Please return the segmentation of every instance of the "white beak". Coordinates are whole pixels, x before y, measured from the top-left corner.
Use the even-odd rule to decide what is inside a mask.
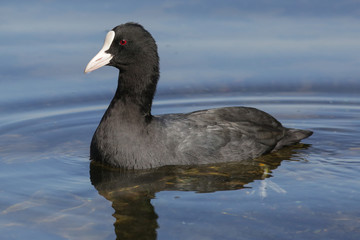
[[[106,52],[110,47],[113,41],[115,36],[115,32],[113,31],[109,31],[106,36],[103,47],[102,48],[90,61],[87,65],[84,72],[87,73],[95,70],[109,63],[110,61],[113,57],[114,56]]]

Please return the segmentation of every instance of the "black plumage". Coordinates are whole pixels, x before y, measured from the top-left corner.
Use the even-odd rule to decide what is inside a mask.
[[[171,114],[156,116],[151,115],[151,107],[159,76],[159,60],[156,43],[152,36],[141,25],[134,23],[126,23],[116,27],[107,36],[103,49],[89,63],[85,72],[94,70],[104,65],[114,66],[119,69],[118,88],[95,133],[91,142],[90,153],[91,159],[118,167],[134,169],[152,168],[167,165],[188,165],[248,160],[279,149],[284,146],[293,144],[311,135],[312,131],[286,128],[274,118],[268,114],[255,108],[241,107],[230,107],[198,111],[184,114]]]

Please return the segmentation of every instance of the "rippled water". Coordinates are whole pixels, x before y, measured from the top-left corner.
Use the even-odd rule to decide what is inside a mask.
[[[287,1],[283,0],[223,1],[198,0],[194,1],[93,1],[20,0],[16,1],[2,1],[0,8],[1,24],[0,53],[0,239],[72,239],[172,239],[220,240],[297,239],[357,239],[360,235],[360,96],[359,67],[360,9],[357,1]],[[85,65],[100,48],[107,31],[117,25],[129,21],[138,22],[151,32],[158,44],[160,60],[161,78],[153,110],[154,114],[185,112],[207,108],[240,105],[257,107],[275,116],[286,126],[314,130],[314,135],[297,145],[249,162],[192,167],[167,167],[149,171],[119,172],[89,162],[89,147],[91,138],[115,89],[117,69],[103,68],[89,75],[82,74]]]
[[[332,95],[320,94],[294,95],[278,93],[247,95],[235,92],[222,94],[194,95],[158,95],[152,113],[184,112],[213,107],[242,105],[257,107],[274,115],[286,126],[314,130],[314,135],[297,145],[246,163],[232,163],[193,167],[166,167],[150,171],[119,172],[89,162],[89,144],[93,133],[109,101],[107,97],[80,96],[69,98],[26,100],[8,102],[1,104],[0,129],[0,229],[2,239],[116,239],[207,239],[358,239],[360,232],[360,210],[359,206],[360,186],[360,100],[358,95]]]

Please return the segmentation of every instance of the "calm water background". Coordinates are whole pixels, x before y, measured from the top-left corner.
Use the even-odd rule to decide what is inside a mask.
[[[108,1],[103,3],[84,1],[3,1],[0,5],[0,225],[1,239],[117,239],[252,239],[358,239],[360,232],[360,97],[360,56],[360,4],[356,1],[242,1]],[[186,168],[165,168],[157,170],[122,173],[89,163],[89,144],[93,133],[116,89],[117,69],[105,67],[87,75],[82,74],[86,64],[101,47],[107,30],[127,21],[139,22],[152,33],[158,43],[161,65],[161,77],[152,113],[186,112],[205,108],[242,105],[256,107],[271,113],[287,126],[314,130],[314,135],[303,143],[248,163],[236,163]]]

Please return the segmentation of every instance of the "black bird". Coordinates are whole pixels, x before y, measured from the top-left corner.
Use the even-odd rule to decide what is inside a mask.
[[[107,33],[103,47],[100,51],[87,65],[85,73],[90,72],[105,65],[113,66],[119,69],[118,85],[115,95],[112,100],[93,136],[90,148],[90,159],[116,167],[128,169],[142,169],[153,168],[168,165],[190,165],[249,160],[298,142],[311,135],[312,131],[287,128],[283,127],[280,122],[268,114],[255,108],[243,107],[229,107],[205,110],[182,114],[170,114],[155,116],[151,114],[152,103],[159,77],[159,60],[156,43],[150,33],[137,23],[128,23],[117,26]]]

